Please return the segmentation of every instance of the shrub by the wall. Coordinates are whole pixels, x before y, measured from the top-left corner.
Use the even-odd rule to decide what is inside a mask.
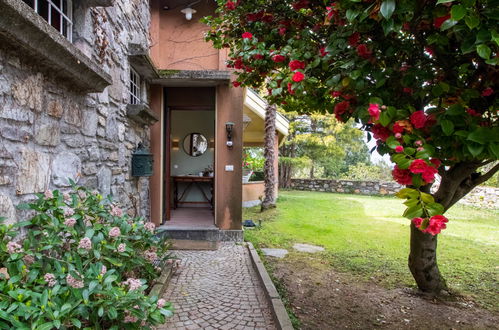
[[[155,227],[139,218],[133,219],[124,214],[120,208],[97,193],[81,187],[76,188],[70,193],[62,193],[56,190],[39,194],[37,200],[22,207],[33,211],[32,219],[9,226],[0,223],[0,329],[66,329],[79,328],[102,329],[145,329],[165,322],[165,318],[172,314],[170,305],[157,297],[147,296],[151,281],[159,275],[158,261],[163,263],[167,257],[166,245],[164,240],[154,235]]]

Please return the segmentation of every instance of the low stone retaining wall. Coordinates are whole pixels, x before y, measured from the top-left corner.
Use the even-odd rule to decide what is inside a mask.
[[[292,188],[296,190],[300,190],[324,192],[346,193],[368,195],[393,195],[404,186],[402,186],[394,182],[360,181],[339,180],[321,179],[292,179]],[[499,188],[480,186],[474,189],[458,202],[460,203],[477,207],[494,209],[499,209]]]
[[[322,179],[292,179],[292,189],[301,190],[325,192],[347,193],[369,195],[392,195],[402,188],[402,186],[394,182],[361,181],[338,180]]]

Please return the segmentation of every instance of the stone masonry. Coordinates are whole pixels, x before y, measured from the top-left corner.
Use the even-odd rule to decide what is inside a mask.
[[[110,7],[86,7],[86,1],[75,1],[73,44],[112,77],[113,83],[101,93],[89,94],[78,90],[51,74],[50,70],[41,70],[35,61],[25,59],[23,52],[13,47],[5,47],[0,42],[0,216],[6,217],[8,222],[14,222],[23,218],[23,213],[15,208],[18,203],[33,200],[34,194],[50,189],[69,189],[68,177],[78,183],[98,190],[105,195],[111,194],[135,215],[149,215],[149,186],[147,178],[132,178],[130,171],[131,155],[139,142],[149,145],[149,127],[134,122],[125,115],[128,101],[129,71],[128,53],[130,43],[137,44],[148,50],[149,44],[149,0],[134,0],[130,1],[117,1]],[[145,92],[148,86],[143,86]]]
[[[337,180],[321,179],[292,179],[292,188],[298,190],[344,193],[368,195],[392,195],[404,187],[394,182],[360,181]],[[477,207],[499,209],[499,188],[492,187],[478,186],[458,202],[460,203]],[[432,191],[438,187],[434,186]]]

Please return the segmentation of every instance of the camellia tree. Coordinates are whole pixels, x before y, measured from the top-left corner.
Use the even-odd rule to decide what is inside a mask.
[[[245,0],[233,1],[219,0],[218,16],[205,18],[211,29],[206,38],[218,48],[230,48],[228,67],[236,69],[237,79],[234,86],[268,87],[268,101],[289,110],[314,111],[334,114],[341,122],[353,117],[376,140],[378,153],[390,155],[395,167],[392,174],[396,181],[408,187],[398,193],[408,207],[403,215],[411,220],[411,237],[409,267],[420,289],[436,293],[447,287],[438,269],[436,258],[437,236],[449,220],[442,214],[477,185],[485,181],[498,171],[499,143],[497,84],[498,77],[499,9],[497,0],[375,0],[344,0],[332,2],[317,0]],[[441,178],[438,189],[429,191],[438,172]],[[480,172],[487,165],[488,171]]]

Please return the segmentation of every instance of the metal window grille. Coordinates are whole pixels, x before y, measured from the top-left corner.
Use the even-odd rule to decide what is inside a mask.
[[[129,88],[130,100],[130,104],[135,104],[133,105],[139,104],[141,103],[140,86],[141,86],[140,77],[136,71],[132,68],[130,68],[130,84]]]
[[[73,28],[72,15],[72,0],[22,0],[32,8],[41,16],[53,27],[61,33],[65,37],[70,41],[72,41],[72,32]]]

